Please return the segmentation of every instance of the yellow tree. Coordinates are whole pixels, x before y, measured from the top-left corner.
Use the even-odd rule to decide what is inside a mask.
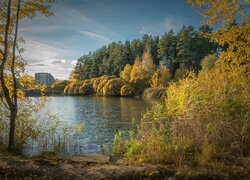
[[[152,78],[151,76],[151,81],[150,83],[151,87],[155,88],[158,87],[166,87],[168,85],[170,77],[170,73],[168,69],[164,67],[160,67],[156,69],[153,73]]]
[[[125,64],[127,65],[125,66],[123,71],[120,73],[120,77],[126,81],[127,82],[131,81],[130,80],[130,76],[132,68],[133,67],[129,64]]]
[[[19,75],[20,69],[24,67],[22,62],[16,56],[16,51],[19,50],[17,43],[18,41],[18,27],[20,19],[26,18],[31,18],[35,16],[37,12],[47,16],[52,15],[49,11],[50,4],[54,1],[50,0],[34,0],[30,1],[12,0],[4,0],[0,2],[0,55],[1,63],[0,70],[1,92],[1,98],[2,102],[9,111],[10,113],[9,117],[10,117],[9,139],[8,148],[9,151],[12,151],[14,147],[15,137],[15,133],[16,119],[18,111],[18,98],[17,79],[17,75]]]
[[[132,82],[136,79],[138,78],[140,72],[139,72],[141,65],[141,61],[139,57],[137,57],[134,62],[131,72],[130,77],[130,82]]]
[[[188,0],[189,3],[202,15],[203,19],[203,24],[207,24],[212,26],[216,25],[217,27],[215,31],[209,35],[205,33],[205,36],[208,36],[211,40],[216,42],[225,47],[226,47],[226,51],[223,51],[220,55],[220,63],[223,63],[224,67],[228,69],[238,67],[244,65],[249,65],[250,57],[250,38],[249,34],[250,30],[250,25],[249,10],[250,4],[249,0],[213,0]]]

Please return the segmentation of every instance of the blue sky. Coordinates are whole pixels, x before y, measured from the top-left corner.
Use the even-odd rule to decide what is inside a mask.
[[[20,34],[27,42],[23,45],[26,50],[23,56],[28,63],[27,72],[32,75],[36,72],[48,72],[60,79],[67,79],[74,66],[77,59],[81,56],[113,41],[120,41],[131,40],[135,38],[141,38],[145,33],[155,35],[161,35],[165,32],[171,29],[178,31],[184,25],[192,25],[198,28],[201,18],[198,13],[193,10],[184,0],[58,0],[52,7],[53,16],[48,18],[46,17],[38,16],[32,20],[22,20],[20,24]]]

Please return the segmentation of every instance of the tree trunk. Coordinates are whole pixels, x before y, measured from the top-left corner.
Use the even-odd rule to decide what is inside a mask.
[[[17,99],[17,82],[15,72],[15,56],[17,40],[18,30],[19,19],[20,5],[20,0],[18,0],[18,2],[16,16],[15,33],[13,45],[12,56],[11,71],[13,83],[13,100],[12,105],[10,109],[10,121],[9,138],[8,151],[12,151],[14,150],[15,140],[15,136],[16,120],[18,108]]]
[[[17,110],[17,106],[12,106],[10,113],[10,123],[9,134],[9,138],[8,151],[12,151],[14,150],[15,138],[15,130],[16,122]]]

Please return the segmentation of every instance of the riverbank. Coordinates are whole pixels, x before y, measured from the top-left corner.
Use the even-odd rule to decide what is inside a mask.
[[[40,157],[29,158],[29,159],[7,153],[0,152],[0,178],[7,179],[47,179],[145,179],[162,179],[166,178],[185,179],[248,179],[250,176],[249,158],[242,159],[240,163],[232,165],[229,165],[225,163],[217,162],[202,166],[198,166],[189,162],[181,167],[179,167],[173,164],[161,165],[144,164],[142,165],[130,165],[124,160],[111,158],[108,156],[90,156],[83,158],[85,156],[80,156],[68,158],[61,158],[49,155],[40,156]]]

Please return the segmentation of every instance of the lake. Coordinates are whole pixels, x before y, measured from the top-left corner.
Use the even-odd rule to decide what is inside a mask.
[[[48,112],[56,116],[59,121],[63,124],[68,125],[72,125],[82,123],[84,124],[84,129],[79,138],[77,150],[67,152],[70,154],[83,154],[106,153],[110,153],[115,133],[119,130],[128,130],[131,126],[131,120],[135,117],[138,121],[141,117],[141,114],[147,110],[150,106],[149,103],[139,98],[113,97],[90,97],[68,96],[56,96],[52,97],[49,97],[44,109],[42,112],[47,113]]]

